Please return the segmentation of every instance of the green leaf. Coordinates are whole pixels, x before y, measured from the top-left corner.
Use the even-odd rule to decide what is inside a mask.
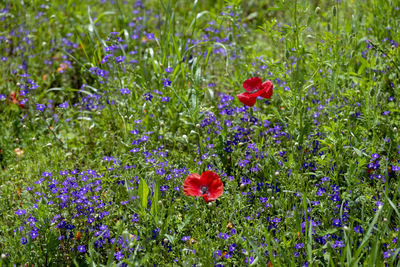
[[[145,180],[142,178],[140,179],[139,188],[139,198],[141,203],[141,207],[143,208],[144,211],[147,207],[147,198],[149,193],[149,189],[147,184]]]
[[[154,194],[152,199],[151,212],[151,213],[153,216],[157,214],[159,210],[159,207],[158,202],[160,198],[160,188],[158,184],[157,183],[154,187]]]

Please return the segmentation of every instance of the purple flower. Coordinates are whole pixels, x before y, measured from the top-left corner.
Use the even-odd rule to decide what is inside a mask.
[[[372,155],[373,160],[374,159],[378,159],[379,157],[379,155],[375,153],[373,154]]]
[[[295,244],[295,249],[298,249],[296,250],[303,248],[304,246],[304,244],[302,243],[298,243],[300,244]]]
[[[339,219],[335,219],[334,217],[332,224],[334,225],[332,226],[340,227],[341,225],[341,220]]]
[[[109,58],[113,56],[112,54],[106,54],[102,60],[101,61],[102,65],[103,64],[107,62]]]
[[[396,172],[400,170],[400,167],[395,165],[392,165],[392,171]]]
[[[151,102],[153,97],[151,94],[151,92],[146,93],[144,95],[146,100]]]
[[[43,172],[42,175],[44,177],[51,177],[52,176],[52,172]]]
[[[27,239],[25,237],[21,237],[20,241],[22,245],[28,244],[27,243]]]
[[[86,252],[86,249],[84,245],[78,245],[78,248],[77,248],[79,252],[83,253]]]
[[[38,231],[38,230],[36,227],[32,230],[31,230],[30,234],[32,239],[34,239],[39,236]]]
[[[119,261],[124,258],[124,253],[121,251],[119,251],[114,254],[114,255],[117,261]]]
[[[173,68],[167,67],[169,68],[165,68],[165,72],[169,73],[173,71]]]
[[[182,241],[189,241],[190,240],[190,236],[183,236],[181,240]]]
[[[340,240],[341,241],[336,241],[332,244],[332,248],[340,248],[345,246],[344,242]]]
[[[145,34],[147,39],[150,40],[154,39],[155,37],[156,36],[152,33],[147,33]]]
[[[246,257],[245,262],[249,264],[252,264],[254,260],[254,258],[252,257]]]
[[[164,88],[165,87],[169,87],[170,86],[172,82],[167,78],[163,78],[165,79],[162,79],[163,83]]]
[[[120,93],[123,94],[130,94],[130,90],[126,88],[122,88],[121,90],[120,88]]]
[[[43,112],[46,107],[44,104],[41,104],[37,103],[36,106],[36,110],[38,110],[42,112]]]
[[[125,56],[119,56],[115,58],[115,62],[117,63],[121,63],[122,62],[125,60]]]
[[[22,210],[18,209],[15,213],[15,214],[21,216],[19,215],[23,215],[26,214],[26,210]]]
[[[316,194],[319,196],[322,196],[324,193],[325,195],[326,189],[322,187],[322,188],[319,189]]]
[[[171,97],[162,97],[161,101],[164,102],[169,102],[170,98]]]
[[[358,225],[354,227],[353,230],[357,233],[363,233],[364,231],[362,227]]]
[[[69,106],[68,102],[65,102],[59,105],[60,108],[64,108],[65,109],[69,107]]]

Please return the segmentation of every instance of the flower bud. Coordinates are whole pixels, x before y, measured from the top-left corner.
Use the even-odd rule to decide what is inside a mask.
[[[240,184],[240,190],[242,191],[246,188],[246,184],[242,184],[244,183]]]

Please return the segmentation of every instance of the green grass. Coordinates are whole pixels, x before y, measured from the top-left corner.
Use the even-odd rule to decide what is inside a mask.
[[[130,265],[190,266],[194,265],[255,266],[398,266],[400,138],[398,133],[399,109],[399,4],[395,1],[372,0],[368,1],[193,1],[157,0],[142,1],[32,1],[6,1],[0,5],[0,248],[2,265],[77,266],[111,266]],[[224,185],[224,194],[213,202],[184,195],[182,185],[187,175],[211,170],[219,175]],[[254,107],[245,107],[235,96],[244,92],[243,81],[255,76],[272,81],[274,86],[272,99],[258,99]]]

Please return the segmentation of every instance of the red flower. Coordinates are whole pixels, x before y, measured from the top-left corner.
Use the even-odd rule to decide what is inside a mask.
[[[223,184],[219,176],[215,173],[211,171],[204,171],[201,176],[197,173],[189,175],[185,180],[183,186],[183,190],[186,196],[202,196],[206,202],[213,201],[217,199],[218,197],[222,195],[223,191]]]
[[[270,99],[272,95],[273,91],[273,86],[272,81],[268,80],[263,83],[262,82],[261,78],[257,77],[253,77],[249,79],[248,79],[243,83],[243,87],[247,92],[242,93],[237,95],[238,98],[244,105],[249,106],[254,106],[257,97],[260,96],[267,99]]]
[[[16,104],[22,108],[25,108],[25,105],[22,103],[20,103],[18,93],[17,93],[13,91],[13,92],[10,93],[10,99],[13,104]]]

